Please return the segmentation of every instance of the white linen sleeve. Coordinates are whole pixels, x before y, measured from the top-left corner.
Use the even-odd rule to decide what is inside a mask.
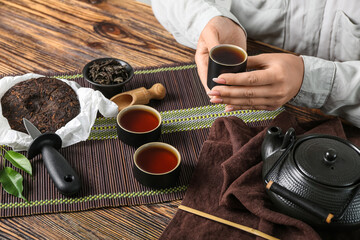
[[[246,32],[237,19],[226,6],[221,6],[214,1],[204,0],[152,0],[151,3],[154,14],[157,19],[164,27],[168,31],[173,35],[177,42],[184,45],[195,49],[201,32],[207,23],[215,16],[223,16],[229,18],[235,22]]]
[[[302,56],[305,68],[303,82],[300,90],[297,96],[289,103],[294,105],[312,108],[318,108],[327,114],[332,115],[339,116],[346,120],[355,126],[360,127],[360,61],[334,62],[314,57],[306,56]]]

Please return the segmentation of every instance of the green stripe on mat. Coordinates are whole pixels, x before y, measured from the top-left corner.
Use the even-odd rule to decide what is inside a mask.
[[[168,67],[164,67],[151,69],[139,70],[134,71],[134,74],[145,74],[162,72],[169,71],[185,70],[188,69],[196,68],[196,65],[194,64],[190,64],[188,65],[176,66]],[[81,74],[76,74],[72,75],[60,75],[54,76],[52,77],[66,79],[72,79],[81,78],[84,76]]]
[[[241,118],[246,123],[264,121],[273,119],[285,109],[282,107],[274,111],[256,110],[243,110],[228,112],[224,112],[225,105],[209,105],[207,106],[199,107],[195,108],[183,109],[160,112],[163,121],[162,124],[162,133],[171,133],[183,131],[187,131],[205,128],[210,128],[216,118],[234,116]],[[116,118],[97,118],[89,136],[88,140],[100,140],[117,138],[116,125]]]
[[[188,186],[184,185],[170,188],[156,190],[152,190],[137,192],[129,192],[107,193],[99,194],[95,195],[91,195],[79,198],[67,198],[51,199],[35,201],[26,202],[0,203],[0,209],[5,209],[27,207],[41,206],[50,205],[69,204],[73,204],[81,202],[87,202],[104,199],[132,198],[137,197],[148,196],[152,196],[169,193],[174,193],[181,192],[186,190]]]
[[[274,111],[254,110],[243,110],[228,112],[224,112],[225,105],[211,105],[195,108],[186,109],[178,110],[173,110],[161,113],[163,120],[163,126],[162,133],[170,133],[174,132],[194,130],[204,128],[210,128],[213,123],[216,119],[220,117],[224,117],[235,116],[240,118],[246,123],[269,120],[273,119],[280,113],[285,110],[284,108],[280,108]]]
[[[155,73],[167,71],[185,70],[188,69],[196,68],[196,66],[195,64],[191,64],[189,65],[175,66],[169,67],[165,67],[152,69],[140,70],[134,72],[134,74],[144,74]]]

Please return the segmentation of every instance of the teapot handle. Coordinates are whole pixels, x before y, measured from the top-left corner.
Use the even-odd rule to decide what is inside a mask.
[[[331,223],[332,219],[334,218],[334,214],[330,213],[326,210],[320,207],[316,204],[300,196],[295,193],[290,191],[284,187],[271,180],[267,182],[266,189],[267,189],[292,202],[301,207],[307,211],[320,218],[327,223]]]

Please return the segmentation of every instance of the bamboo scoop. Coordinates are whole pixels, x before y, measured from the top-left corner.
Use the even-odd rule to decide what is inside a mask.
[[[118,110],[120,111],[126,107],[133,105],[143,104],[147,104],[152,99],[156,99],[160,100],[164,98],[166,94],[166,90],[164,86],[160,83],[156,83],[149,89],[147,89],[143,87],[132,90],[122,93],[116,95],[111,98],[110,100],[114,102],[118,105]]]

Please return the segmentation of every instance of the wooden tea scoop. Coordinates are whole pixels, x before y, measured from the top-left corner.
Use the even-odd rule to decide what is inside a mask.
[[[133,105],[146,104],[152,99],[155,99],[160,100],[164,98],[166,94],[166,90],[164,86],[160,83],[156,83],[149,89],[147,89],[143,87],[132,90],[118,94],[112,97],[110,100],[114,102],[118,105],[118,110],[120,111],[126,107]]]

